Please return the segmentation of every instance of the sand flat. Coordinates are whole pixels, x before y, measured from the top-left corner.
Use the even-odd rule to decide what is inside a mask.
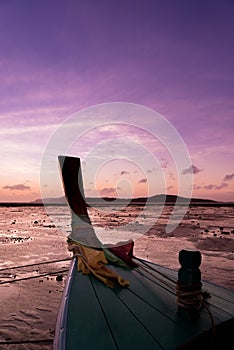
[[[156,223],[154,223],[154,208],[150,208],[143,217],[139,217],[140,207],[132,207],[121,212],[114,210],[105,213],[90,209],[90,215],[98,230],[102,229],[108,240],[118,226],[123,232],[126,223],[138,224],[132,227],[142,227],[151,224],[150,230],[135,241],[135,255],[175,269],[179,269],[178,254],[181,249],[199,249],[202,253],[202,278],[234,290],[234,281],[233,277],[234,257],[234,211],[233,207],[219,208],[194,207],[189,209],[180,225],[171,233],[165,233],[165,226],[171,211],[170,207],[164,209]],[[64,227],[65,233],[69,232],[70,219],[69,212],[63,208],[55,208],[54,223],[43,207],[28,207],[8,208],[0,207],[0,269],[12,266],[21,265],[66,258],[72,255],[67,251],[66,236],[56,225],[59,219],[59,225]],[[0,341],[40,339],[53,339],[56,319],[66,277],[65,273],[62,281],[56,281],[56,275],[48,276],[6,284],[0,285]],[[50,272],[60,271],[69,267],[69,260],[57,263],[0,272],[0,282]],[[14,350],[19,349],[52,349],[52,343],[12,345],[1,345],[0,349]]]

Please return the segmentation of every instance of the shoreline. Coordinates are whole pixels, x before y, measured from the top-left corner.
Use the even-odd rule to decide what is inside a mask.
[[[68,203],[56,203],[50,202],[46,203],[38,202],[0,202],[0,207],[45,207],[49,206],[62,207],[68,207]],[[176,206],[197,207],[234,207],[234,202],[199,202],[186,203],[180,202],[182,203],[176,203]],[[97,202],[92,202],[92,206],[95,208],[97,205],[97,208],[105,206],[111,206],[111,203],[115,206],[121,206],[127,202],[123,201],[115,202],[114,203],[107,201],[107,204],[104,204],[102,200],[102,202],[95,201]],[[149,205],[153,205],[161,207],[164,206],[170,206],[174,207],[175,206],[175,202],[150,202],[146,204]],[[137,202],[132,201],[134,202],[128,204],[127,206],[144,206],[147,205],[143,202]],[[91,206],[87,204],[87,207]]]

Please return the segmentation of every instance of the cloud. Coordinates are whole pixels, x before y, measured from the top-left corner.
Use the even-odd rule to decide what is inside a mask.
[[[161,168],[163,169],[167,169],[168,165],[168,161],[166,159],[162,158],[160,159],[161,161]]]
[[[208,190],[215,189],[216,185],[211,184],[203,186],[203,188]]]
[[[225,176],[223,180],[223,182],[227,182],[232,180],[233,178],[234,180],[234,173],[230,174],[229,176],[229,174],[225,175]]]
[[[203,187],[198,185],[194,185],[193,188],[194,189],[199,190],[203,188]]]
[[[211,184],[203,186],[204,189],[210,190],[214,189],[216,190],[220,190],[224,188],[228,187],[228,184],[224,183],[219,184],[221,185],[217,185]]]
[[[108,196],[112,195],[116,196],[116,188],[111,187],[109,188],[104,188],[101,190],[99,192],[101,196]]]
[[[216,184],[215,189],[218,190],[228,187],[228,184],[224,183],[219,184],[221,185],[217,185]]]
[[[139,179],[138,184],[142,184],[147,182],[147,180],[148,179],[144,178],[140,180]]]
[[[183,170],[182,173],[183,174],[192,174],[190,173],[196,174],[202,171],[202,170],[198,168],[194,165],[191,165],[190,167]]]
[[[13,185],[7,185],[2,188],[4,189],[8,189],[14,191],[27,191],[31,189],[31,187],[29,186],[27,186],[23,184],[17,184]]]
[[[120,175],[130,174],[129,173],[128,171],[121,171]]]
[[[170,179],[174,181],[175,181],[176,178],[174,174],[172,173],[170,173],[169,176]]]

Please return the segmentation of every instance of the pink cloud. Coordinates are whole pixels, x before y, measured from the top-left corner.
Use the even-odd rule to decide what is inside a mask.
[[[27,186],[23,184],[17,184],[13,185],[7,185],[3,187],[3,189],[7,189],[13,191],[27,191],[31,189],[31,187],[29,186]]]
[[[140,184],[147,183],[147,179],[145,178],[144,178],[140,180],[139,179],[138,184]]]
[[[116,196],[116,189],[112,187],[108,188],[104,188],[101,190],[99,192],[101,196],[108,196],[112,195]]]
[[[213,189],[220,190],[224,188],[228,187],[228,184],[224,183],[219,184],[221,185],[217,185],[211,184],[203,186],[204,189],[211,190]]]
[[[230,181],[234,179],[234,173],[230,174],[229,176],[229,174],[225,175],[225,176],[223,180],[225,182],[226,182]]]
[[[130,173],[127,171],[121,171],[120,175],[125,175]]]
[[[191,165],[190,167],[183,170],[182,173],[183,174],[192,174],[190,173],[196,174],[202,171],[202,170],[198,168],[194,165]]]

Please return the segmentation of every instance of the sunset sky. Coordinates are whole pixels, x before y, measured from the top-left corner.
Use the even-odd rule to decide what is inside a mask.
[[[74,135],[84,135],[69,145],[68,153],[81,157],[84,175],[90,166],[89,159],[104,157],[103,163],[98,162],[94,178],[85,177],[86,194],[92,196],[97,192],[101,195],[139,196],[163,193],[178,194],[178,178],[184,183],[193,169],[193,196],[224,201],[234,201],[234,45],[234,2],[230,0],[99,0],[42,0],[38,1],[24,0],[0,0],[0,136],[1,156],[0,201],[30,201],[41,197],[41,186],[48,189],[48,195],[59,196],[63,193],[50,178],[47,183],[40,183],[41,160],[47,151],[47,145],[59,129],[72,119]],[[170,135],[178,134],[186,145],[191,161],[191,166],[179,166],[170,152],[158,138],[158,133],[159,114],[174,130]],[[91,115],[79,112],[96,105],[107,104],[111,102],[127,102],[129,106],[140,105],[152,112],[135,115],[130,119],[126,111],[113,117],[104,113]],[[169,140],[171,150],[178,146],[176,140]],[[88,122],[97,115],[96,125]],[[65,149],[58,145],[58,155]]]

